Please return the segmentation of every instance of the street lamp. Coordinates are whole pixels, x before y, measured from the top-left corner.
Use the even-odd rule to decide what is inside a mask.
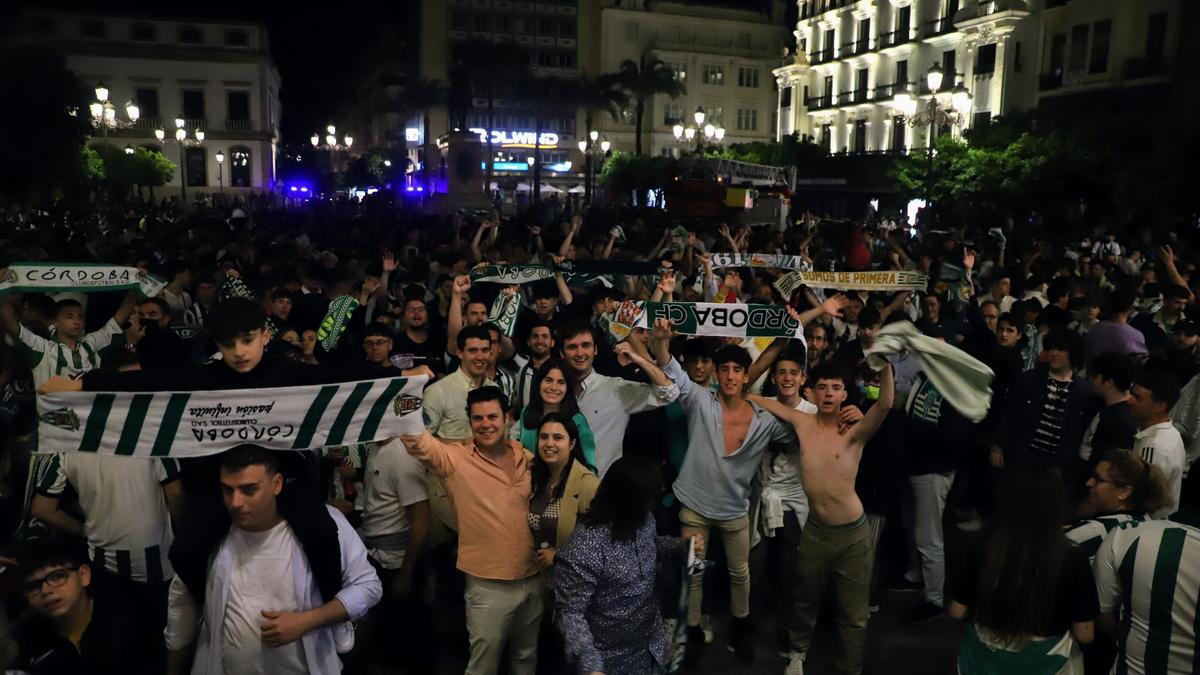
[[[125,154],[128,155],[133,155],[135,152],[131,145],[127,144],[124,149]]]
[[[937,129],[943,126],[963,126],[971,109],[972,96],[965,86],[959,84],[951,88],[949,105],[941,101],[938,96],[942,91],[945,73],[939,64],[934,63],[926,74],[926,85],[930,94],[922,109],[917,97],[906,89],[899,90],[894,96],[893,106],[905,119],[909,126],[914,128],[927,126],[927,159],[925,189],[925,200],[927,207],[931,204],[932,183],[934,162],[934,142]]]
[[[338,141],[336,125],[331,123],[327,125],[325,129],[324,144],[321,143],[322,137],[318,132],[314,132],[309,139],[310,143],[314,149],[321,150],[329,152],[330,162],[330,172],[334,172],[334,153],[341,151],[349,152],[353,144],[354,140],[352,136],[348,134],[344,135],[340,144]]]
[[[174,119],[175,125],[174,139],[179,144],[180,162],[181,200],[186,202],[186,171],[185,148],[202,145],[205,137],[205,132],[197,127],[194,132],[194,138],[189,138],[186,128],[186,121],[181,115]],[[154,133],[160,143],[164,143],[167,134],[159,127]]]
[[[600,133],[594,130],[588,133],[588,138],[578,142],[579,149],[585,160],[585,194],[584,203],[590,207],[595,187],[595,174],[598,168],[602,165],[605,158],[609,156],[611,143],[608,139],[600,140]]]
[[[225,158],[223,150],[218,150],[215,155],[215,158],[218,165],[219,193],[223,193],[223,162]]]
[[[698,107],[693,114],[693,120],[695,124],[685,127],[681,124],[675,124],[671,130],[677,143],[688,145],[695,143],[697,152],[701,149],[705,142],[714,143],[719,143],[723,141],[726,131],[722,126],[714,125],[711,121],[706,123],[707,116],[704,110]]]
[[[125,108],[127,121],[120,120],[117,116],[117,109],[109,99],[110,91],[102,82],[98,82],[94,90],[96,98],[89,106],[92,127],[101,129],[106,143],[109,130],[119,128],[130,127],[136,124],[140,116],[140,108],[131,101],[127,101]]]

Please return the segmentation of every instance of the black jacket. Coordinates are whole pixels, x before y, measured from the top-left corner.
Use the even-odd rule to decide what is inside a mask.
[[[1004,451],[1006,464],[1016,466],[1051,462],[1065,470],[1070,469],[1078,460],[1078,452],[1084,435],[1091,421],[1102,405],[1102,401],[1094,392],[1088,381],[1077,376],[1070,381],[1056,452],[1053,458],[1035,457],[1030,452],[1030,446],[1042,415],[1048,389],[1047,384],[1049,373],[1047,368],[1040,367],[1024,374],[1013,384],[1006,407],[995,430],[997,440]]]
[[[47,621],[31,612],[19,620],[12,633],[17,649],[17,655],[9,669],[37,675],[156,675],[162,672],[164,664],[154,663],[152,656],[156,652],[138,643],[139,632],[129,629],[136,620],[131,611],[132,605],[116,595],[107,595],[98,591],[94,597],[93,616],[83,635],[78,649],[67,639],[60,636]]]

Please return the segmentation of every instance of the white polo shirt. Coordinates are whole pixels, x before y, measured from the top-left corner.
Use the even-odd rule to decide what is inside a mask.
[[[1169,420],[1141,430],[1135,434],[1132,450],[1147,461],[1160,467],[1166,476],[1170,495],[1173,501],[1172,506],[1151,515],[1155,518],[1165,518],[1178,510],[1186,453],[1182,437]]]
[[[394,441],[384,445],[372,445],[368,456],[364,478],[364,504],[360,532],[370,556],[386,569],[399,569],[403,564],[408,545],[407,536],[413,526],[406,510],[408,506],[428,499],[424,467],[406,451],[402,443]]]

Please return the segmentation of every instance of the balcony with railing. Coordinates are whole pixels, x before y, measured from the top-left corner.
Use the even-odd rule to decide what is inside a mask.
[[[911,92],[911,83],[903,82],[899,83],[876,85],[874,92],[874,101],[886,101],[894,98],[896,92],[901,89],[907,89]]]
[[[834,60],[834,49],[826,49],[810,53],[809,59],[812,64],[821,64]]]
[[[946,34],[954,32],[955,28],[952,17],[944,17],[924,23],[924,36],[927,38]]]
[[[870,40],[856,40],[856,41],[841,44],[840,56],[844,57],[867,53],[871,51]]]
[[[833,106],[833,97],[830,93],[822,96],[810,97],[804,100],[806,107],[810,110],[819,110],[829,108]]]
[[[208,132],[208,125],[206,119],[200,119],[186,118],[184,120],[184,124],[183,128],[190,131],[200,130],[201,131]]]
[[[132,128],[140,130],[152,132],[157,129],[161,128],[166,129],[162,126],[163,122],[159,117],[140,117],[137,121],[132,124]]]
[[[887,33],[881,33],[878,38],[878,48],[883,49],[907,43],[911,40],[911,30],[905,26],[899,30]]]
[[[254,131],[254,125],[252,120],[237,120],[227,119],[224,123],[224,131],[238,133],[249,133]]]

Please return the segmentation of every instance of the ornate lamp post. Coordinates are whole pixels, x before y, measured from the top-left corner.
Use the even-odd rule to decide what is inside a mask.
[[[706,122],[707,114],[699,106],[693,114],[694,125],[684,126],[677,123],[672,129],[675,140],[679,143],[690,146],[693,142],[697,152],[701,151],[705,142],[714,143],[719,143],[723,141],[726,131],[723,127],[714,125]]]
[[[223,162],[225,158],[223,150],[218,150],[215,155],[215,158],[218,165],[219,193],[223,193]]]
[[[932,181],[935,155],[934,142],[937,129],[943,126],[963,126],[970,111],[972,98],[968,90],[962,85],[958,85],[949,90],[950,98],[949,105],[939,99],[939,94],[944,93],[942,89],[944,70],[936,63],[926,72],[926,84],[930,94],[923,107],[906,88],[895,93],[893,106],[905,119],[912,128],[927,126],[927,160],[925,190],[925,205],[931,204]]]
[[[176,128],[174,134],[174,138],[179,145],[180,161],[181,199],[186,202],[187,169],[185,155],[185,148],[202,145],[205,137],[205,132],[198,128],[194,130],[194,138],[188,138],[185,119],[180,115],[174,120]],[[155,130],[155,135],[160,143],[164,143],[166,138],[165,131],[161,128]]]
[[[107,144],[108,130],[133,126],[138,120],[140,116],[140,108],[131,101],[127,102],[125,106],[127,121],[120,120],[117,116],[117,109],[109,99],[110,92],[103,82],[98,82],[94,89],[95,99],[89,106],[92,126],[101,130],[104,139]]]
[[[595,175],[598,169],[603,163],[605,158],[609,156],[611,144],[607,139],[601,140],[598,131],[592,130],[587,139],[578,141],[578,146],[585,159],[585,195],[584,202],[587,207],[591,205],[595,188]]]

